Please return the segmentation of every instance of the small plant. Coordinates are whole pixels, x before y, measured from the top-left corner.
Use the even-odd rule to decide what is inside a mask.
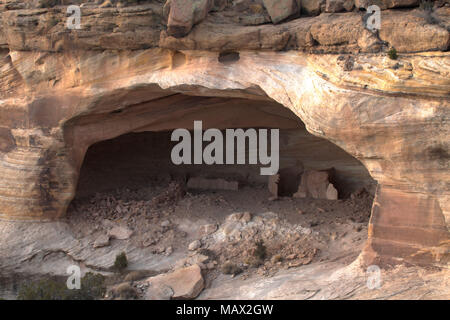
[[[96,274],[89,272],[81,279],[81,286],[80,290],[70,290],[76,294],[78,298],[73,300],[92,300],[97,299],[103,297],[106,291],[105,281],[105,277],[100,274]]]
[[[422,10],[431,12],[433,9],[433,1],[427,0],[421,0],[420,5],[420,9]]]
[[[20,288],[18,296],[18,300],[67,300],[68,290],[66,286],[62,283],[53,280],[45,279],[25,285]]]
[[[127,257],[125,252],[122,252],[116,256],[113,268],[117,271],[120,272],[124,271],[127,267],[128,266],[128,262]]]
[[[21,287],[17,299],[20,300],[93,300],[102,298],[106,290],[104,283],[104,277],[100,274],[87,273],[81,280],[81,288],[72,290],[68,289],[66,283],[63,281],[58,281],[51,279],[45,279],[30,283]]]
[[[388,57],[393,60],[395,60],[399,57],[398,56],[396,49],[393,47],[389,49],[388,53]]]
[[[237,265],[230,262],[227,262],[222,266],[221,271],[222,269],[222,273],[227,274],[236,275],[242,272],[242,269],[238,266]]]
[[[266,258],[267,254],[267,250],[262,240],[258,240],[260,241],[256,241],[255,244],[256,248],[254,250],[253,254],[256,258],[260,260],[264,260]]]

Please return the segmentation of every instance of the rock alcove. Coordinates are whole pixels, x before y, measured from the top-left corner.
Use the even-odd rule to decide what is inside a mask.
[[[182,181],[187,188],[202,188],[193,184],[200,179],[213,180],[211,186],[205,185],[204,190],[221,190],[223,186],[214,187],[214,178],[230,182],[224,188],[236,191],[244,187],[261,187],[273,192],[272,196],[286,196],[291,197],[298,191],[302,173],[307,170],[321,171],[325,170],[334,171],[330,178],[338,191],[341,199],[349,197],[351,193],[366,188],[369,192],[374,193],[376,183],[370,176],[367,170],[358,160],[327,140],[313,136],[308,132],[300,119],[291,111],[275,102],[233,98],[201,97],[186,97],[193,104],[202,107],[189,114],[185,114],[179,122],[162,122],[155,126],[157,131],[152,131],[152,125],[142,127],[114,138],[98,142],[90,146],[83,161],[77,186],[77,197],[88,196],[100,192],[124,187],[135,189],[144,186],[150,182],[177,180]],[[248,164],[249,140],[245,145],[245,164],[212,164],[194,164],[191,158],[191,164],[175,165],[171,158],[171,153],[177,142],[171,141],[172,132],[179,127],[192,130],[194,121],[199,120],[204,124],[203,132],[210,128],[217,128],[223,132],[227,129],[255,129],[256,133],[260,129],[279,129],[279,172],[280,178],[278,190],[270,190],[269,184],[273,177],[261,174],[260,170],[261,164]],[[237,140],[233,149],[238,152]],[[191,150],[195,149],[191,140]]]
[[[431,8],[419,7],[419,2],[381,1],[382,20],[379,32],[373,33],[364,26],[366,1],[345,1],[348,7],[340,1],[326,1],[324,6],[311,7],[305,4],[284,6],[282,11],[273,10],[273,1],[238,1],[201,1],[205,5],[193,11],[193,1],[168,1],[110,2],[103,5],[92,1],[83,4],[81,22],[85,28],[68,31],[66,27],[67,7],[60,1],[50,3],[13,1],[1,6],[0,53],[1,57],[0,128],[0,219],[11,221],[51,221],[63,219],[74,196],[90,192],[89,167],[96,175],[95,164],[101,165],[101,149],[115,154],[107,162],[126,156],[112,151],[122,145],[136,151],[141,140],[156,140],[155,148],[162,148],[163,137],[175,128],[191,128],[194,120],[203,119],[206,128],[282,128],[282,168],[296,167],[298,159],[305,168],[327,169],[335,167],[337,180],[333,184],[344,198],[354,192],[344,187],[361,185],[361,181],[376,181],[377,186],[367,233],[368,240],[361,256],[364,263],[380,265],[403,262],[428,265],[448,266],[450,206],[449,188],[448,115],[449,102],[448,3],[440,0]],[[250,185],[260,178],[244,168],[229,168],[229,173]],[[304,147],[304,158],[296,159],[297,151]],[[292,194],[294,187],[280,193]],[[2,250],[12,250],[6,243]]]

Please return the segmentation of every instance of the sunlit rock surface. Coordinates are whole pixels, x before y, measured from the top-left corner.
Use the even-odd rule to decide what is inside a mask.
[[[378,35],[370,33],[362,23],[363,12],[322,13],[318,16],[295,16],[283,23],[243,24],[239,18],[249,14],[244,10],[236,17],[229,13],[241,12],[235,7],[215,8],[200,21],[196,19],[185,37],[172,37],[161,2],[144,2],[137,6],[100,8],[92,3],[82,8],[82,30],[69,30],[65,28],[66,7],[39,8],[22,5],[20,1],[5,1],[1,5],[0,53],[0,218],[10,220],[52,220],[62,218],[75,193],[78,175],[87,148],[94,143],[131,132],[168,130],[184,126],[190,128],[193,116],[207,111],[209,102],[199,103],[205,97],[244,98],[256,101],[275,101],[289,109],[302,120],[310,133],[331,141],[362,162],[378,184],[369,230],[369,239],[362,256],[367,263],[407,262],[448,266],[449,250],[450,199],[449,112],[450,103],[449,6],[435,7],[432,21],[421,8],[383,10],[381,30]],[[392,46],[396,47],[400,57],[394,61],[385,52]],[[219,120],[210,115],[208,127],[219,126]],[[247,125],[264,124],[265,119],[249,119]],[[387,8],[401,6],[400,1],[387,1]]]

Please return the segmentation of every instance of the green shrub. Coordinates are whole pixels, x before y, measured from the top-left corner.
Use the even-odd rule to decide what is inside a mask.
[[[389,48],[388,54],[389,58],[393,60],[396,60],[398,57],[398,55],[396,50],[393,46],[390,50]]]
[[[33,283],[25,285],[20,288],[19,293],[17,299],[20,300],[68,300],[69,291],[64,283],[53,280],[44,279]]]
[[[81,288],[72,290],[68,289],[66,283],[63,281],[58,281],[51,279],[44,279],[22,286],[19,291],[17,298],[19,300],[93,300],[101,298],[105,295],[106,287],[104,284],[104,276],[100,274],[86,273],[80,282]]]
[[[127,267],[128,266],[128,262],[127,257],[125,252],[122,252],[116,256],[114,264],[113,269],[119,272],[120,272],[124,271]]]
[[[81,286],[80,290],[70,290],[73,292],[78,294],[78,300],[93,300],[98,299],[103,297],[106,291],[105,281],[105,277],[100,274],[95,274],[90,272],[85,274],[85,275],[81,280]]]
[[[256,258],[262,260],[263,260],[266,258],[267,254],[267,250],[262,240],[258,240],[260,241],[256,241],[255,244],[256,248],[255,248],[253,253]]]
[[[242,272],[242,269],[238,266],[237,265],[230,262],[227,262],[222,266],[221,271],[222,269],[222,273],[227,274],[236,275]]]

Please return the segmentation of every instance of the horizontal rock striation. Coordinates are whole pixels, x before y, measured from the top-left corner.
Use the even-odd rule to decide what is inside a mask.
[[[363,11],[323,13],[317,16],[294,15],[276,24],[268,23],[264,6],[240,9],[235,6],[212,7],[201,22],[195,19],[190,30],[172,33],[166,18],[173,8],[158,2],[143,2],[137,6],[107,7],[90,4],[82,8],[82,30],[65,29],[66,7],[24,8],[18,0],[1,5],[0,55],[0,218],[17,220],[49,220],[61,218],[74,195],[79,171],[87,148],[94,143],[131,132],[168,130],[180,125],[177,119],[207,112],[208,104],[206,97],[243,98],[255,101],[275,101],[289,109],[302,120],[310,133],[331,141],[362,162],[379,185],[369,227],[369,239],[362,255],[366,263],[385,264],[403,262],[448,266],[449,249],[450,201],[449,145],[450,67],[448,22],[450,13],[448,5],[436,6],[430,19],[425,10],[395,1],[387,1],[386,9],[406,5],[408,9],[382,11],[381,31],[374,34],[363,27]],[[384,51],[393,45],[399,53],[398,59],[390,59]],[[242,17],[254,17],[245,22]]]

